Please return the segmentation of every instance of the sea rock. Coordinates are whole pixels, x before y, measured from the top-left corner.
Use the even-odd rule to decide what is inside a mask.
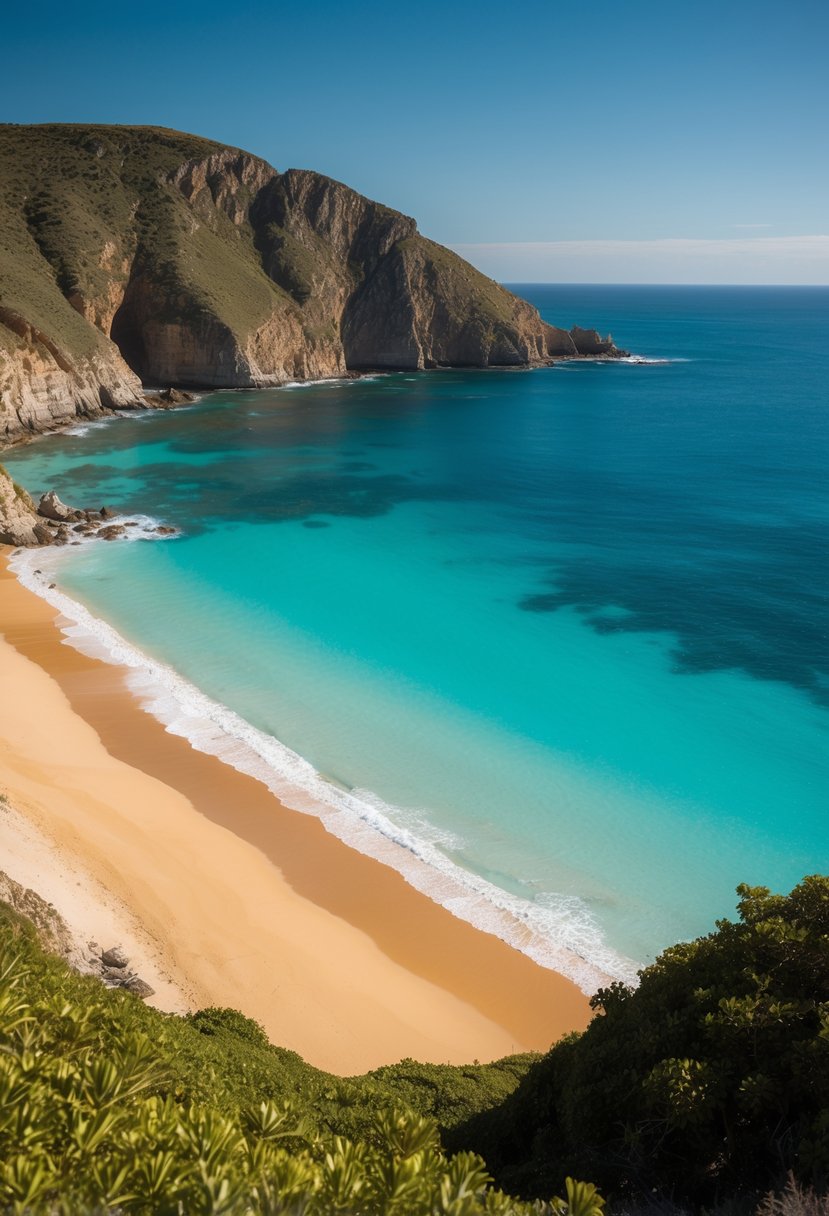
[[[126,529],[124,525],[109,525],[99,529],[96,534],[98,538],[109,542],[116,540],[126,535]]]
[[[41,497],[37,510],[39,515],[45,518],[60,522],[64,522],[77,519],[80,513],[63,503],[55,491],[51,489]]]
[[[37,508],[28,493],[15,483],[4,468],[0,465],[0,544],[27,547],[69,543],[73,532],[83,531],[91,526],[85,522],[91,513],[73,509],[62,502],[54,490],[43,495]],[[70,533],[70,524],[75,525]]]
[[[169,387],[156,393],[146,394],[146,402],[155,409],[169,409],[181,405],[192,403],[195,398],[192,394],[184,390],[173,387]]]
[[[129,963],[129,959],[120,946],[115,946],[103,951],[101,956],[101,960],[105,967],[120,968],[126,968]]]
[[[578,354],[584,356],[607,356],[612,354],[619,355],[625,353],[615,350],[611,334],[603,339],[595,329],[583,329],[575,325],[570,331],[571,338]]]
[[[36,523],[33,528],[33,534],[35,538],[34,543],[42,545],[49,545],[54,543],[55,539],[55,533],[44,523]]]

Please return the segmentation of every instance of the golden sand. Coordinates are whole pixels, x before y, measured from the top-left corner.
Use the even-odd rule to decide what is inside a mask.
[[[125,935],[165,1008],[231,1005],[262,1023],[273,1042],[295,1050],[313,1064],[346,1076],[407,1057],[436,1062],[487,1061],[519,1050],[546,1050],[562,1033],[585,1026],[590,1016],[587,999],[574,984],[456,917],[410,887],[396,871],[358,853],[329,834],[317,819],[285,808],[264,786],[170,734],[131,696],[120,669],[84,656],[62,641],[55,610],[19,584],[1,561],[0,571],[0,756],[0,790],[43,838],[39,893],[60,907],[72,886],[81,907],[65,912],[89,932],[99,918],[105,932]],[[4,831],[13,838],[15,825],[7,814]]]

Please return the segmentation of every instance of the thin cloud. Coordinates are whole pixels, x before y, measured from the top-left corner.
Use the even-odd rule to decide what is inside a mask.
[[[829,234],[801,236],[738,236],[718,239],[664,238],[653,240],[589,240],[538,242],[500,242],[454,245],[454,250],[488,274],[502,281],[617,282],[829,285]]]

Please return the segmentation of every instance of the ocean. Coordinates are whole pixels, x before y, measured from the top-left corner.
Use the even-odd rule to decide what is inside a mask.
[[[292,807],[320,816],[337,835],[397,868],[434,899],[592,989],[608,977],[629,980],[670,943],[710,931],[716,918],[733,914],[738,882],[783,889],[829,866],[829,647],[827,643],[829,480],[829,288],[516,286],[554,324],[596,326],[639,358],[618,363],[565,363],[549,369],[403,373],[258,391],[209,393],[190,408],[83,424],[3,454],[5,465],[34,495],[53,487],[72,505],[101,506],[176,526],[179,536],[153,540],[138,526],[130,543],[86,543],[15,559],[22,579],[61,606],[70,642],[129,667],[131,688],[172,729],[264,780]]]

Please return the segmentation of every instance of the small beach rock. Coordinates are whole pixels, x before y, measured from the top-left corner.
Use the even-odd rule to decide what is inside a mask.
[[[128,966],[129,961],[128,957],[120,946],[114,946],[102,952],[101,956],[101,960],[105,967],[124,968]]]
[[[162,535],[171,535],[175,534],[176,530],[174,527],[163,525],[159,525],[152,530],[157,534]]]
[[[155,990],[137,975],[132,975],[122,982],[121,986],[142,999],[154,995]]]
[[[99,518],[104,520],[109,519],[115,518],[115,512],[109,508],[104,505],[100,510],[98,514]]]
[[[108,541],[113,541],[125,535],[125,527],[122,525],[109,525],[99,530],[96,534],[99,538]]]

